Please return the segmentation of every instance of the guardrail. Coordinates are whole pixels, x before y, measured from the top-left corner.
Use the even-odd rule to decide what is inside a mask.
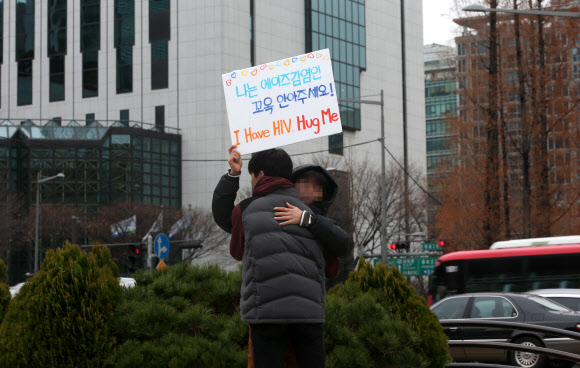
[[[465,319],[460,319],[456,320],[440,320],[442,327],[476,327],[503,328],[547,334],[575,339],[580,341],[580,333],[550,327],[514,322],[507,322]],[[554,358],[580,363],[580,355],[560,351],[541,347],[534,347],[511,343],[487,342],[456,341],[454,342],[449,342],[449,347],[464,347],[491,349],[496,349],[526,352],[544,355]],[[445,367],[456,368],[503,368],[514,367],[503,365],[476,363],[450,363]]]

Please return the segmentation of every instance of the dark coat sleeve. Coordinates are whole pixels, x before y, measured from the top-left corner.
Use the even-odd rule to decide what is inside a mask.
[[[340,261],[335,257],[331,255],[327,252],[325,250],[324,254],[325,262],[325,274],[327,278],[331,279],[335,279],[339,276],[340,272]]]
[[[314,223],[308,228],[317,239],[322,242],[325,251],[335,257],[342,257],[353,251],[354,243],[350,236],[335,223],[331,220],[318,214]]]
[[[244,227],[242,221],[242,213],[241,206],[237,204],[232,212],[232,224],[230,244],[230,253],[232,257],[238,261],[242,261],[244,248],[245,239],[244,234]]]
[[[231,177],[227,174],[226,174],[221,177],[214,191],[212,202],[212,211],[214,219],[217,225],[226,232],[231,233],[232,227],[232,212],[234,208],[234,204],[239,186],[239,178]]]

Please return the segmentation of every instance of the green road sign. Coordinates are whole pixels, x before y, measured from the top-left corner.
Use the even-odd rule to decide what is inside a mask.
[[[439,247],[438,243],[432,242],[428,242],[430,243],[422,243],[422,250],[425,251],[441,251],[442,249],[443,248]]]
[[[403,258],[389,258],[387,259],[389,266],[394,266],[398,268],[405,276],[422,276],[431,275],[433,271],[437,258],[438,257],[407,257]]]

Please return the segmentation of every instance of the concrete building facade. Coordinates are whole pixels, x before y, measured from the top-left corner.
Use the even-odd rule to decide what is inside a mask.
[[[386,146],[402,163],[403,151],[403,114],[401,1],[391,0],[290,0],[285,2],[260,0],[151,0],[145,1],[123,0],[20,0],[1,2],[2,60],[0,67],[0,117],[16,126],[29,119],[38,127],[55,120],[65,127],[72,119],[82,126],[96,122],[110,128],[117,122],[128,123],[122,127],[157,131],[181,136],[180,206],[210,207],[212,191],[218,179],[227,169],[227,148],[231,144],[221,78],[223,73],[324,48],[330,48],[339,98],[362,98],[379,100],[380,91],[384,90]],[[343,135],[322,138],[285,147],[297,163],[310,162],[313,152],[324,151],[366,160],[380,168],[380,109],[374,105],[340,103],[344,129]],[[404,39],[406,59],[406,83],[409,162],[421,172],[426,170],[422,11],[420,2],[406,1],[405,6]],[[244,175],[243,182],[249,186],[249,175]]]

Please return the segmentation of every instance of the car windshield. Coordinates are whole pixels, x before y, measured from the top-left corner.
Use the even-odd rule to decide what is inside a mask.
[[[542,297],[536,296],[530,296],[529,299],[530,300],[538,304],[545,309],[556,312],[573,312],[572,310],[548,299]]]

